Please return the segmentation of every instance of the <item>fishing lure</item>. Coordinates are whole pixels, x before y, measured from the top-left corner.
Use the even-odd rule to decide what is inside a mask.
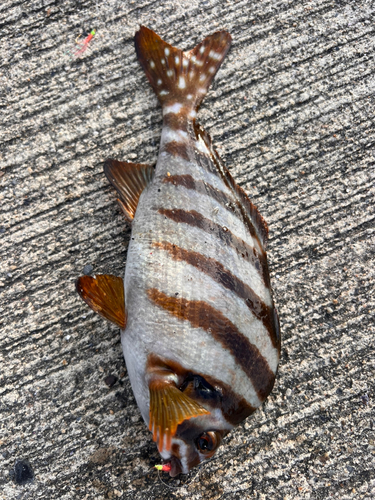
[[[166,463],[168,464],[158,465],[153,466],[159,471],[170,472],[171,470],[171,465],[170,463]]]
[[[112,275],[83,276],[77,280],[77,292],[91,308],[120,327],[123,352],[136,401],[164,462],[162,469],[174,476],[188,471],[214,454],[226,434],[260,406],[272,389],[279,361],[280,341],[278,318],[273,302],[265,249],[268,231],[265,221],[222,163],[207,133],[196,123],[196,112],[230,47],[230,34],[222,30],[209,36],[190,51],[184,52],[168,44],[148,28],[141,27],[134,38],[137,56],[162,106],[163,124],[159,154],[155,169],[149,165],[107,160],[104,167],[105,174],[118,193],[121,208],[132,226],[124,281]]]
[[[76,42],[79,47],[71,54],[74,58],[78,58],[82,56],[86,51],[91,41],[94,37],[96,33],[96,29],[93,29],[89,34],[82,42],[78,42],[77,39]]]

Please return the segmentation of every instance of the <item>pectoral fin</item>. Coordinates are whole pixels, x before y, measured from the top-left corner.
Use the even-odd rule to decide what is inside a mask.
[[[171,447],[171,438],[175,435],[178,425],[184,421],[200,415],[211,413],[178,389],[170,380],[157,379],[149,383],[150,401],[150,419],[149,428],[153,435],[153,439],[157,444],[159,451],[165,450],[168,451]]]
[[[87,276],[80,277],[76,282],[76,289],[81,298],[96,312],[100,315],[124,329],[126,325],[126,319],[124,295],[124,287],[122,278],[111,275],[96,275],[95,277]]]
[[[112,159],[107,159],[104,165],[104,171],[109,181],[117,191],[120,197],[119,202],[120,206],[130,223],[133,220],[140,196],[142,192],[151,181],[154,174],[154,169],[151,165],[117,161]]]

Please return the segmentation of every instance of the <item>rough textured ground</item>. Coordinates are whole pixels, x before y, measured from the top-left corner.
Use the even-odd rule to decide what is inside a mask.
[[[375,375],[374,324],[374,181],[375,175],[374,92],[375,88],[374,39],[375,4],[370,1],[321,0],[201,1],[30,1],[2,0],[0,8],[0,242],[1,267],[0,284],[0,499],[222,499],[375,499],[374,383]],[[106,157],[151,162],[156,160],[162,113],[135,56],[132,37],[141,23],[155,30],[168,41],[188,50],[210,32],[225,28],[233,35],[233,46],[199,114],[199,121],[208,129],[222,157],[241,186],[249,193],[270,225],[269,260],[283,338],[281,363],[276,386],[263,408],[232,432],[214,459],[191,476],[164,486],[152,468],[159,458],[140,416],[129,385],[120,345],[118,329],[91,313],[74,291],[74,280],[84,272],[123,274],[130,229],[119,212],[113,192],[101,171]],[[98,31],[91,48],[80,60],[70,57],[77,37],[94,28]],[[111,388],[104,381],[109,374],[118,378]]]

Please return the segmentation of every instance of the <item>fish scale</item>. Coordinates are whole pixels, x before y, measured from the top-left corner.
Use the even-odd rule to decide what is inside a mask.
[[[142,415],[172,476],[190,469],[213,455],[226,434],[260,405],[272,389],[280,356],[280,340],[277,313],[273,305],[265,249],[268,231],[266,223],[244,192],[235,182],[213,148],[209,136],[196,122],[197,110],[229,48],[231,39],[225,31],[214,33],[187,53],[174,48],[149,29],[142,27],[134,37],[138,58],[163,108],[163,126],[159,153],[156,167],[109,160],[105,164],[105,173],[119,194],[119,203],[132,227],[124,281],[111,276],[81,277],[76,284],[82,298],[97,312],[120,326],[123,351],[132,388]]]

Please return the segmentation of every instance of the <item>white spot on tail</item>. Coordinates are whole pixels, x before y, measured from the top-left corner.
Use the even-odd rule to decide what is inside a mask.
[[[155,64],[153,60],[150,60],[150,66],[153,70],[155,68]]]
[[[196,57],[194,54],[191,58],[191,59],[194,63],[196,61]]]
[[[196,60],[195,65],[201,67],[203,66],[204,62],[200,60]]]
[[[204,45],[202,45],[199,50],[200,53],[203,54],[205,50],[205,49]]]
[[[170,77],[172,77],[174,73],[173,70],[168,70],[167,72],[167,76]]]
[[[202,82],[206,79],[206,75],[205,74],[201,74],[199,80],[201,82]]]
[[[162,80],[160,79],[157,80],[157,85],[161,85],[162,84]]]
[[[191,110],[189,114],[190,118],[195,118],[197,114],[195,110]]]
[[[183,63],[182,61],[183,67],[187,67],[189,64],[189,63],[188,59],[183,59]]]
[[[169,94],[169,92],[165,90],[163,90],[159,92],[160,97],[161,96],[164,96]]]
[[[161,62],[164,66],[165,64],[165,59],[163,58],[161,58]]]
[[[177,55],[175,58],[175,64],[178,65],[180,61],[179,57]]]
[[[195,74],[195,72],[191,70],[189,73],[189,78],[192,80],[194,78]]]
[[[180,89],[184,89],[186,86],[185,78],[181,76],[180,75],[179,80],[178,86]]]
[[[222,58],[222,54],[214,51],[212,49],[209,53],[209,57],[215,60],[220,60]]]
[[[179,113],[183,106],[181,103],[177,103],[177,102],[172,105],[164,107],[163,110],[163,115],[165,115],[169,113],[173,113],[175,114]]]
[[[189,94],[185,97],[189,100],[191,100],[193,96],[190,94]]]
[[[204,94],[207,92],[207,89],[205,88],[200,88],[199,87],[198,92]]]
[[[164,50],[165,55],[168,57],[170,53],[169,47],[168,49],[167,46]]]
[[[215,73],[216,69],[215,67],[211,67],[207,70],[212,74]]]

